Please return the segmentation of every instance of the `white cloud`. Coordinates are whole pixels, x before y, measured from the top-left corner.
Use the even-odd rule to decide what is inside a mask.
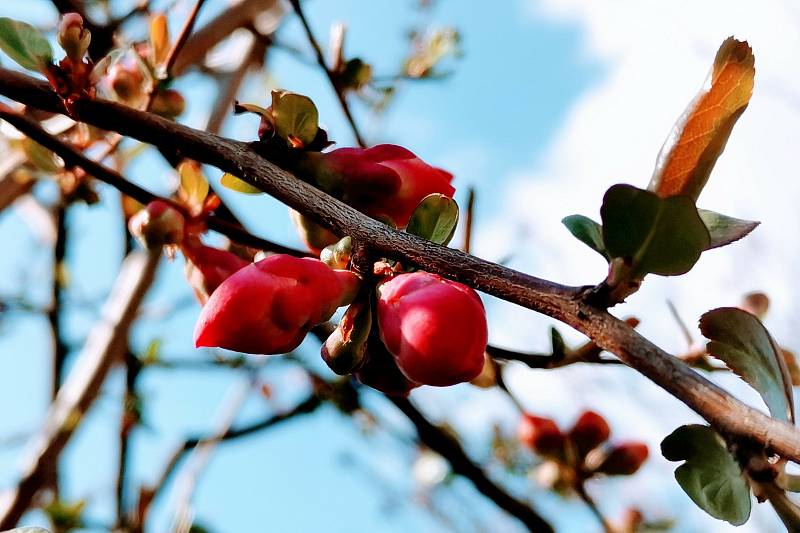
[[[800,5],[789,0],[752,3],[747,1],[529,0],[523,4],[526,15],[577,25],[584,31],[584,54],[605,65],[605,76],[576,100],[542,161],[515,173],[508,182],[507,209],[496,224],[524,222],[530,239],[519,244],[515,266],[534,274],[574,285],[598,282],[605,275],[605,262],[569,235],[559,222],[563,216],[577,212],[597,218],[603,191],[613,183],[626,182],[643,187],[648,183],[658,151],[676,118],[700,88],[719,44],[729,35],[748,40],[756,53],[757,85],[749,108],[742,117],[699,202],[701,206],[735,216],[763,221],[761,227],[743,242],[706,254],[691,273],[679,278],[648,278],[643,290],[617,311],[619,315],[635,314],[643,317],[642,332],[670,351],[684,350],[683,341],[664,303],[671,298],[691,327],[703,312],[716,306],[736,304],[743,292],[765,289],[774,303],[767,323],[779,340],[792,347],[798,312],[793,276],[800,271],[800,211],[796,208],[800,195],[796,157],[800,126],[800,73],[795,56],[800,48]],[[638,375],[605,369],[578,367],[558,372],[512,372],[508,382],[530,407],[552,415],[589,406],[611,415],[614,425],[630,436],[645,434],[657,457],[659,439],[681,423],[696,420],[686,408]],[[680,507],[692,505],[670,480],[673,467],[661,461],[637,482],[637,502],[656,513],[665,509],[683,520],[678,530],[728,531],[733,529],[698,512],[682,513]],[[492,305],[493,341],[522,348],[542,348],[545,320],[512,306]],[[745,531],[781,530],[770,508],[759,505]],[[498,250],[496,231],[485,230],[478,233],[476,250],[487,256]],[[760,406],[757,396],[734,377],[723,378],[723,385],[743,399]],[[612,506],[620,498],[611,493],[601,500]],[[530,345],[532,337],[538,338],[539,347]]]

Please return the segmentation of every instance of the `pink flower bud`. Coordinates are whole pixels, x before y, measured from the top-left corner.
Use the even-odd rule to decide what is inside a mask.
[[[524,414],[520,422],[518,429],[518,438],[520,442],[542,456],[557,457],[563,454],[565,439],[564,435],[553,420],[528,414]]]
[[[317,178],[321,187],[334,196],[375,218],[390,218],[397,228],[405,228],[414,210],[422,199],[429,194],[439,193],[452,198],[455,190],[450,183],[453,176],[446,171],[430,166],[408,150],[396,145],[384,144],[365,149],[361,148],[341,148],[321,155],[317,165]]]
[[[180,244],[184,238],[185,222],[184,216],[176,209],[168,203],[160,200],[155,200],[132,216],[128,224],[130,232],[147,248],[155,248],[166,245]]]
[[[648,448],[645,443],[637,442],[627,442],[617,445],[611,449],[596,471],[609,475],[632,475],[638,470],[648,457]]]
[[[393,354],[400,369],[411,381],[436,386],[448,386],[474,379],[482,371],[488,334],[485,313],[481,300],[473,290],[463,285],[430,273],[420,271],[394,277],[379,287],[378,316],[381,338],[389,351]]]
[[[76,62],[81,61],[89,47],[91,40],[91,35],[89,31],[84,28],[83,20],[80,14],[74,12],[65,14],[61,19],[59,25],[57,38],[60,45],[71,60]]]
[[[584,457],[587,453],[607,440],[610,435],[610,429],[608,424],[602,416],[592,411],[586,411],[582,413],[569,433],[569,436],[575,446],[579,456]]]
[[[230,252],[202,245],[199,240],[186,240],[181,248],[186,258],[186,276],[195,293],[198,300],[203,304],[207,302],[211,294],[227,279],[235,273],[251,263]]]
[[[299,258],[281,254],[276,254],[244,268],[225,280],[211,296],[201,312],[195,330],[195,343],[197,347],[218,347],[253,354],[276,354],[289,352],[297,347],[313,326],[330,318],[337,308],[350,302],[356,293],[361,280],[351,271],[333,270],[317,259]]]

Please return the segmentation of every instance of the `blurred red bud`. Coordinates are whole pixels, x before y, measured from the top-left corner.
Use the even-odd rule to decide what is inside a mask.
[[[569,433],[569,437],[575,446],[577,452],[580,457],[584,457],[587,453],[607,440],[610,435],[610,429],[606,420],[600,415],[592,411],[586,411],[582,413]]]
[[[520,422],[518,429],[518,438],[521,443],[530,448],[539,455],[550,457],[557,457],[562,455],[565,442],[565,437],[555,422],[551,419],[528,414],[524,414]]]
[[[638,442],[626,442],[614,446],[610,451],[597,469],[597,472],[603,473],[609,475],[632,475],[638,470],[648,457],[648,448],[644,443]]]

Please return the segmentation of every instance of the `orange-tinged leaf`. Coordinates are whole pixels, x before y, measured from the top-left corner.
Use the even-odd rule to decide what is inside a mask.
[[[673,129],[659,155],[649,189],[662,197],[687,195],[696,200],[705,185],[717,159],[723,151],[734,125],[747,106],[753,91],[755,71],[753,52],[747,42],[728,37],[723,43],[717,53],[711,73],[704,88],[686,110]]]
[[[170,44],[169,33],[166,14],[160,13],[153,16],[150,20],[150,35],[151,55],[153,62],[153,66],[159,65],[165,60],[168,53]]]
[[[178,170],[180,178],[180,184],[179,195],[189,207],[191,212],[195,215],[199,214],[202,210],[204,203],[209,192],[209,185],[202,173],[200,165],[194,161],[186,160],[178,165]]]

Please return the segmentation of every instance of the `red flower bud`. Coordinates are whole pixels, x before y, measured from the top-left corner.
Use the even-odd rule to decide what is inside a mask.
[[[543,456],[560,456],[563,451],[565,441],[565,437],[555,422],[551,419],[528,414],[524,414],[520,422],[518,429],[518,438],[521,443],[527,446],[537,453]]]
[[[648,448],[644,443],[636,442],[627,442],[614,446],[597,469],[597,472],[603,473],[609,475],[632,475],[637,471],[648,457]]]
[[[592,411],[586,411],[582,413],[569,433],[569,436],[575,446],[577,452],[580,457],[584,457],[587,453],[607,440],[610,435],[610,429],[608,424],[602,416]]]
[[[184,238],[185,220],[182,214],[168,203],[160,200],[155,200],[132,216],[128,224],[130,232],[147,248],[155,248],[166,245],[180,244]]]
[[[447,172],[429,165],[404,148],[394,145],[384,144],[365,149],[361,148],[343,148],[319,155],[320,159],[317,163],[317,178],[321,187],[334,196],[375,218],[390,218],[397,228],[404,228],[418,204],[427,195],[437,193],[452,197],[455,191],[450,183],[453,176]]]
[[[195,343],[197,347],[219,347],[246,353],[265,354],[287,353],[297,347],[313,326],[330,318],[338,307],[349,303],[355,295],[360,281],[356,275],[349,271],[333,270],[317,259],[299,258],[281,254],[276,254],[242,269],[223,282],[212,294],[201,313],[195,329]]]
[[[463,285],[430,273],[420,271],[394,277],[379,287],[378,316],[381,338],[389,352],[393,354],[400,369],[412,382],[437,386],[447,386],[471,380],[480,374],[483,367],[488,334],[485,313],[481,300],[473,290]]]
[[[202,245],[198,240],[187,240],[181,248],[186,258],[186,276],[198,299],[201,303],[205,304],[213,292],[229,277],[251,263],[230,252]]]
[[[72,61],[77,62],[81,61],[87,50],[91,41],[91,35],[89,31],[84,28],[83,20],[80,14],[74,12],[63,15],[59,24],[57,39],[60,45]]]

